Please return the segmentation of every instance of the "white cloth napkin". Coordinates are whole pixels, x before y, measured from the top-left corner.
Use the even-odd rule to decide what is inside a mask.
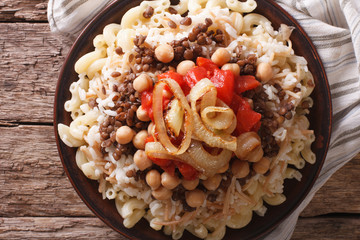
[[[305,30],[312,40],[323,62],[329,81],[333,106],[333,128],[329,151],[321,172],[315,184],[306,198],[290,217],[269,234],[265,239],[290,239],[295,227],[299,215],[312,199],[314,195],[334,173],[359,152],[360,140],[360,27],[360,0],[274,0],[279,4],[295,18]],[[107,0],[49,0],[48,9],[48,17],[50,25],[52,31],[76,36],[89,20],[111,1]]]

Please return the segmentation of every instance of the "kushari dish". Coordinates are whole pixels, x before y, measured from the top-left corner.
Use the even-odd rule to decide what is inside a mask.
[[[267,18],[252,12],[256,7],[256,2],[252,0],[241,2],[234,0],[180,1],[178,5],[171,5],[169,0],[143,1],[124,15],[120,24],[109,24],[93,41],[95,50],[81,57],[75,64],[75,70],[79,75],[79,80],[70,85],[72,96],[64,106],[73,119],[69,126],[58,124],[58,132],[63,142],[70,147],[77,147],[76,164],[88,178],[99,182],[99,192],[106,198],[114,200],[125,227],[131,228],[143,217],[148,220],[151,228],[163,231],[174,239],[181,238],[185,229],[201,239],[222,239],[228,227],[238,229],[244,227],[251,221],[253,214],[264,216],[269,205],[279,205],[287,199],[283,194],[284,180],[294,178],[300,181],[302,176],[299,171],[307,162],[311,164],[316,160],[310,144],[316,139],[306,116],[314,103],[310,95],[315,87],[313,77],[303,57],[295,55],[290,38],[293,28],[283,25],[276,31]]]

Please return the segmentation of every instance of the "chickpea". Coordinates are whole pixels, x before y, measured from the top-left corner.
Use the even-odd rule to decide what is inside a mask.
[[[137,117],[140,121],[146,122],[150,121],[150,116],[149,118],[148,114],[142,106],[141,106],[137,109],[136,113]]]
[[[238,64],[234,63],[225,63],[227,64],[223,65],[221,69],[224,70],[230,70],[234,75],[235,76],[241,75],[240,74],[240,68]]]
[[[152,122],[151,122],[148,127],[147,130],[149,135],[153,135],[155,132],[155,124]]]
[[[148,89],[153,85],[153,81],[152,81],[151,77],[144,73],[143,73],[136,78],[133,83],[133,87],[136,91],[140,93]]]
[[[159,188],[161,184],[161,176],[159,172],[157,170],[153,169],[147,173],[145,179],[146,177],[146,183],[154,190]]]
[[[176,175],[173,176],[166,172],[163,172],[161,175],[161,185],[170,190],[173,189],[179,185],[181,181],[180,180]]]
[[[211,191],[216,190],[219,186],[222,179],[222,176],[219,174],[217,174],[215,175],[211,177],[210,177],[202,182],[202,183],[205,187],[206,189]]]
[[[199,179],[191,180],[187,180],[183,179],[182,182],[183,187],[187,190],[193,190],[197,187],[199,183]]]
[[[141,150],[137,150],[133,158],[134,162],[138,168],[142,171],[152,166],[152,162],[147,156],[145,152],[146,151]]]
[[[188,71],[194,67],[195,67],[195,63],[193,61],[189,60],[185,60],[181,62],[178,65],[176,70],[177,72],[178,73],[184,76],[186,75]]]
[[[153,197],[157,199],[158,200],[165,200],[170,199],[172,195],[172,191],[162,186],[157,189],[152,191],[152,193]]]
[[[255,172],[261,174],[265,174],[268,170],[270,166],[270,160],[268,158],[264,157],[261,160],[253,164],[253,168]]]
[[[172,47],[170,45],[166,44],[162,44],[158,46],[157,46],[155,50],[155,57],[160,61],[164,63],[168,63],[172,61],[174,57],[174,51]]]
[[[143,131],[138,132],[133,139],[133,145],[138,149],[144,150],[145,148],[145,141],[148,136],[148,132],[145,130],[141,130]]]
[[[120,144],[126,144],[130,142],[133,138],[135,134],[135,132],[134,130],[127,126],[121,126],[121,127],[117,129],[116,134],[116,141]]]
[[[217,173],[223,173],[227,171],[229,167],[229,163],[226,164],[222,167],[219,169]]]
[[[246,177],[249,173],[250,172],[249,165],[247,161],[236,160],[232,163],[231,170],[233,174],[236,178],[242,178]]]
[[[213,54],[211,57],[211,59],[215,64],[219,66],[223,66],[225,64],[230,61],[231,57],[231,55],[228,50],[227,50],[224,48],[218,48]]]
[[[206,197],[204,192],[198,189],[194,189],[196,190],[188,191],[185,193],[186,203],[191,207],[198,207],[202,205],[205,200]]]
[[[273,71],[271,65],[268,63],[263,62],[258,64],[256,72],[256,76],[261,82],[265,83],[272,79],[273,75]]]
[[[248,160],[250,162],[256,162],[260,161],[263,156],[263,150],[261,146],[262,145],[258,146],[246,155],[245,159],[243,160]]]

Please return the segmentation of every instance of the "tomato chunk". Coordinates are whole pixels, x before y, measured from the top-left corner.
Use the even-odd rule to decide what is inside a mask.
[[[178,161],[174,161],[176,166],[177,166],[180,172],[186,181],[187,180],[194,180],[198,178],[199,172],[194,168],[190,165],[189,164]]]
[[[170,78],[174,80],[181,86],[186,83],[184,81],[183,79],[183,76],[178,73],[171,70],[170,71],[157,75],[158,79]]]
[[[219,70],[219,67],[213,62],[209,59],[201,57],[198,57],[196,61],[196,64],[201,67],[204,67],[207,71],[207,75],[208,77],[212,77],[214,75],[214,71],[217,70]]]
[[[151,120],[155,119],[153,117],[152,101],[152,97],[153,95],[152,90],[146,90],[141,93],[141,104],[143,108],[147,113]]]
[[[194,87],[196,84],[198,82],[204,78],[207,78],[207,72],[205,68],[203,67],[195,67],[188,71],[188,72],[185,76],[185,80],[187,84],[190,88]]]
[[[209,59],[198,57],[197,60],[197,66],[190,70],[185,77],[185,80],[189,87],[191,88],[195,86],[195,84],[204,78],[210,79],[213,83],[217,90],[217,97],[224,101],[228,105],[231,103],[233,95],[234,89],[234,76],[232,72],[228,70],[220,70],[216,64]]]
[[[171,160],[166,159],[154,158],[149,157],[150,160],[155,164],[159,166],[166,172],[173,176],[175,175],[175,165],[173,161]]]
[[[243,75],[241,76],[236,76],[235,79],[235,85],[234,89],[235,93],[239,94],[249,90],[254,89],[260,85],[261,85],[261,83],[255,79],[255,77],[251,75]]]
[[[223,101],[228,105],[230,105],[231,104],[234,93],[234,77],[233,73],[229,70],[220,70],[216,69],[214,70],[214,74],[210,79],[214,84],[217,90],[217,97],[219,98]]]
[[[190,89],[189,87],[185,81],[183,76],[178,73],[171,70],[170,71],[160,74],[157,76],[159,80],[166,78],[170,78],[176,81],[179,85],[183,91],[186,96],[190,91]]]
[[[147,113],[151,120],[154,121],[153,114],[152,104],[153,102],[153,94],[152,90],[146,90],[141,93],[141,104],[144,109]],[[163,109],[165,109],[168,105],[170,102],[171,98],[170,98],[165,95],[164,95],[162,100],[163,104]],[[170,89],[166,86],[165,86],[164,90],[170,91]]]
[[[236,99],[240,102],[238,102],[238,108],[236,116],[237,118],[237,122],[236,133],[239,134],[246,132],[253,131],[258,131],[260,127],[261,123],[260,121],[261,117],[261,114],[256,112],[252,110],[250,105],[244,98],[240,97]]]
[[[145,144],[149,142],[155,142],[155,140],[153,136],[151,135],[149,135],[145,140]]]

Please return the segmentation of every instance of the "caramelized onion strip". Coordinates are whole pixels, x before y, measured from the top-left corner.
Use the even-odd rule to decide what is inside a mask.
[[[205,78],[199,81],[191,90],[188,96],[191,104],[191,108],[194,122],[194,134],[196,138],[201,140],[208,144],[209,146],[227,149],[232,151],[236,151],[236,138],[228,134],[217,134],[213,131],[212,131],[211,127],[205,125],[197,111],[197,101],[201,99],[205,94],[211,91],[216,91],[216,88],[210,80]],[[208,104],[202,102],[201,106],[207,106]]]
[[[235,116],[233,110],[229,108],[213,106],[207,106],[201,113],[201,117],[204,123],[209,126],[215,129],[222,130],[229,128],[231,125]]]
[[[213,155],[207,152],[202,146],[201,142],[193,140],[190,146],[185,153],[178,155],[173,155],[169,154],[163,146],[158,142],[151,142],[147,143],[145,147],[145,151],[148,157],[153,158],[167,159],[180,161],[189,164],[202,174],[200,177],[205,179],[209,177],[213,176],[217,173],[219,169],[225,166],[230,161],[232,154],[230,150],[223,149],[221,153],[217,155]]]
[[[167,78],[163,79],[156,84],[153,91],[153,103],[154,121],[158,134],[159,140],[161,143],[169,153],[176,155],[184,153],[189,146],[191,141],[193,122],[191,111],[190,107],[184,94],[178,83],[174,79]],[[167,130],[164,118],[162,98],[163,90],[166,85],[169,87],[175,98],[179,100],[182,107],[185,113],[184,118],[184,137],[179,147],[178,148],[172,144],[167,134]]]

